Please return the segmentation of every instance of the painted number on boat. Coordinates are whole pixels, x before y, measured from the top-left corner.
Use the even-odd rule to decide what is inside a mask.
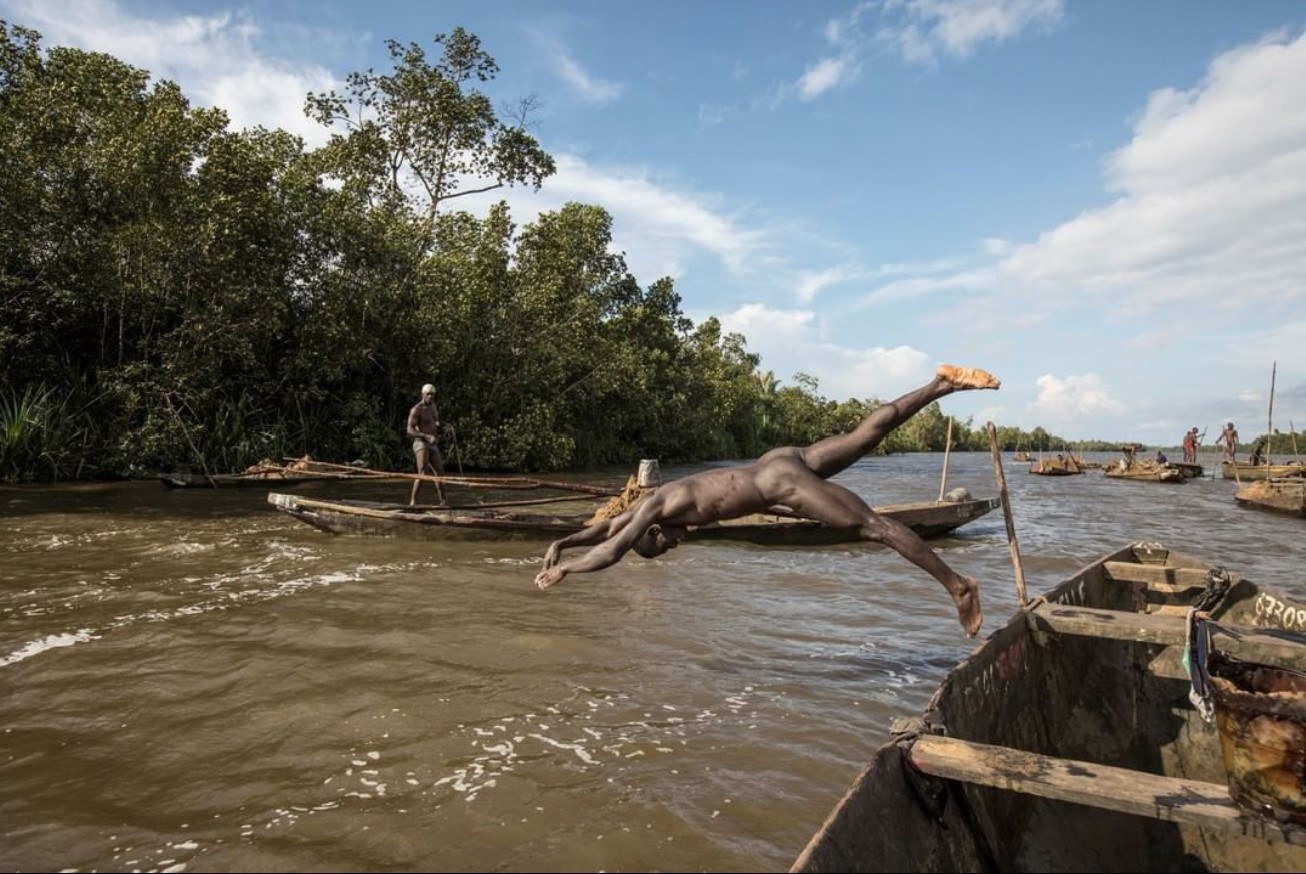
[[[1297,608],[1265,593],[1261,593],[1257,598],[1255,604],[1255,611],[1258,616],[1265,618],[1277,624],[1284,629],[1306,629],[1306,609]]]

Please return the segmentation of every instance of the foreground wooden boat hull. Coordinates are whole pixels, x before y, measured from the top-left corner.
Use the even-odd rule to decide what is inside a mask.
[[[520,512],[505,508],[445,508],[309,498],[274,492],[267,497],[270,505],[316,528],[336,534],[429,538],[532,538],[555,539],[585,528],[589,515]],[[689,530],[686,541],[728,540],[766,545],[811,546],[859,542],[857,529],[834,528],[814,521],[759,514]],[[945,534],[996,509],[1001,503],[997,497],[954,501],[906,503],[875,508],[878,513],[899,520],[925,538]]]
[[[1186,604],[1201,593],[1208,567],[1153,544],[1136,544],[1089,566],[1017,614],[947,675],[919,720],[895,726],[896,739],[883,745],[791,867],[793,871],[1292,871],[1306,870],[1306,827],[1249,811],[1231,799],[1218,730],[1201,719],[1188,697],[1191,686],[1182,660]],[[1221,623],[1276,629],[1270,633],[1247,632],[1238,640],[1217,633],[1215,645],[1236,648],[1239,658],[1306,669],[1306,607],[1237,579],[1216,616]]]

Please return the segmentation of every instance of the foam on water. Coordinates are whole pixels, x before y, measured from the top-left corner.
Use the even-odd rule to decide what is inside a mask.
[[[51,635],[41,640],[33,641],[12,652],[7,656],[0,658],[0,667],[11,665],[50,650],[73,646],[77,644],[98,639],[102,636],[89,629],[82,629],[76,632]]]

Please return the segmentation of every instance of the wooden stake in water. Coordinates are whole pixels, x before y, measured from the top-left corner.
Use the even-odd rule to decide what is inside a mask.
[[[951,416],[948,417],[948,427],[945,445],[945,453],[940,487],[938,501],[942,502],[945,494],[948,465],[951,444],[951,440],[953,421]]]
[[[1022,609],[1027,606],[1026,587],[1013,518],[999,451],[996,428],[993,422],[989,421],[986,426],[989,439],[996,480],[998,484],[1014,571],[1019,605]]]
[[[1272,415],[1275,385],[1275,378],[1277,371],[1277,361],[1272,364],[1272,375],[1267,416],[1267,429],[1265,453],[1265,464],[1272,464],[1271,454],[1272,436],[1273,432],[1272,425]]]

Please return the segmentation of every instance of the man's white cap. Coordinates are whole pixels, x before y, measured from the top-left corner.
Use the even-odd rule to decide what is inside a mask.
[[[422,386],[421,393],[434,395],[436,392],[434,385],[428,383]]]

